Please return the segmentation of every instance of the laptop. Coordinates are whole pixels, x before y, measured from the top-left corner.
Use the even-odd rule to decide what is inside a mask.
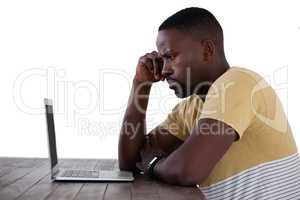
[[[46,120],[48,136],[49,148],[50,161],[51,167],[51,179],[54,181],[119,181],[117,182],[124,181],[133,181],[134,179],[132,172],[128,171],[112,170],[93,170],[71,169],[65,169],[59,168],[57,154],[56,144],[55,129],[54,125],[53,100],[44,98],[44,101],[46,113]]]

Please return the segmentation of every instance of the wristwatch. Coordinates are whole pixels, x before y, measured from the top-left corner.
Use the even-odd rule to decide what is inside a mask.
[[[158,161],[162,159],[162,157],[157,156],[153,158],[148,164],[147,169],[149,176],[153,178],[155,177],[154,174],[154,169],[155,165],[159,162]]]

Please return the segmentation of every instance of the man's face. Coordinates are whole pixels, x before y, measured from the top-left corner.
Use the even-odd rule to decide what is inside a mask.
[[[174,89],[176,96],[183,98],[189,96],[194,93],[200,90],[201,84],[207,80],[208,72],[208,62],[204,58],[204,49],[200,41],[193,39],[187,35],[185,35],[181,32],[175,29],[166,29],[158,32],[157,40],[156,43],[159,55],[163,58],[163,63],[162,74],[166,79],[171,89]]]

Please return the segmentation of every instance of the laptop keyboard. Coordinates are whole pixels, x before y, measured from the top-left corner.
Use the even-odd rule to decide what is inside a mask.
[[[99,171],[95,171],[81,170],[66,170],[63,174],[62,176],[65,177],[74,177],[91,178],[98,178],[99,176]]]

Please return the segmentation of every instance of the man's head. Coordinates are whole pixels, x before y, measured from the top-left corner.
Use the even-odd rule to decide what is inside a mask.
[[[167,18],[159,27],[159,29],[156,43],[159,54],[163,59],[163,64],[162,73],[166,78],[171,88],[175,90],[175,94],[179,97],[185,97],[194,93],[203,94],[207,91],[207,85],[206,83],[214,81],[220,73],[226,71],[223,69],[227,64],[224,53],[223,42],[223,32],[221,26],[213,15],[208,11],[202,8],[193,7],[184,9]]]

